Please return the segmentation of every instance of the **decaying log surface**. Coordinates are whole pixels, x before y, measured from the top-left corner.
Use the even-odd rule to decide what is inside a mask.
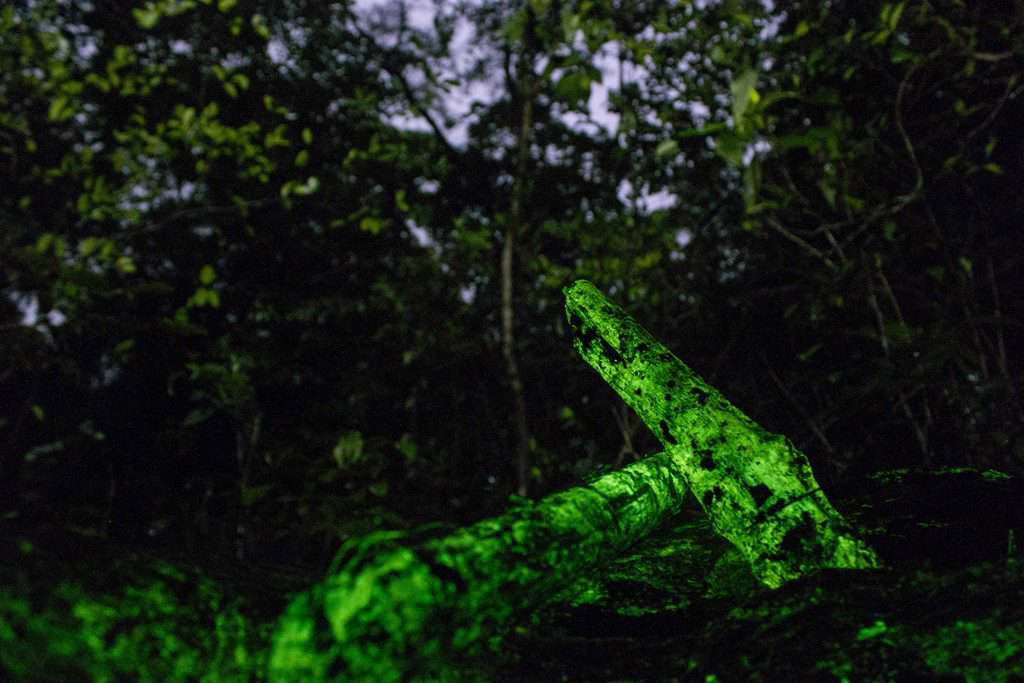
[[[760,581],[772,587],[820,568],[857,568],[878,566],[874,552],[854,535],[817,486],[806,459],[783,437],[769,434],[739,412],[588,283],[581,281],[566,290],[567,309],[579,351],[661,437],[667,450],[581,486],[441,537],[419,542],[396,533],[374,535],[349,545],[339,556],[337,567],[322,584],[296,598],[283,616],[271,654],[271,675],[282,680],[341,677],[382,681],[440,677],[451,662],[476,652],[514,619],[543,603],[588,569],[620,553],[678,510],[688,485],[697,495],[717,531],[738,547]]]
[[[714,529],[734,544],[750,562],[753,574],[772,588],[821,568],[870,568],[879,565],[875,552],[856,535],[829,502],[815,480],[806,457],[785,437],[767,432],[724,399],[626,313],[587,281],[578,281],[565,290],[567,314],[577,350],[639,415],[681,466],[684,477],[711,520]]]
[[[271,653],[271,678],[279,680],[317,680],[328,678],[382,681],[441,678],[452,661],[474,653],[517,615],[521,616],[565,588],[582,572],[616,555],[678,511],[687,488],[673,454],[659,453],[586,484],[519,507],[505,514],[456,531],[444,537],[416,543],[398,534],[378,534],[351,544],[339,554],[337,570],[322,584],[296,598],[283,616]]]
[[[1024,680],[1024,551],[1016,540],[1024,537],[1024,482],[997,472],[950,466],[939,470],[894,470],[837,482],[828,492],[837,509],[866,535],[887,567],[864,571],[825,570],[772,591],[754,579],[737,549],[711,530],[707,517],[688,496],[681,512],[618,557],[603,564],[539,611],[536,622],[506,638],[492,680],[516,683],[562,680],[615,683],[649,681],[962,681],[1007,682]]]

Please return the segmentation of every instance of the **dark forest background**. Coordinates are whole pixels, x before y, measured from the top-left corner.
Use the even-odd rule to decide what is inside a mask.
[[[592,280],[747,414],[805,449],[822,484],[882,468],[972,464],[1020,474],[1024,460],[1021,359],[1024,341],[1024,5],[1020,1],[696,2],[497,0],[440,3],[429,31],[399,1],[358,12],[348,1],[154,0],[132,7],[118,0],[14,0],[0,11],[0,514],[140,546],[169,548],[217,559],[318,566],[347,538],[376,529],[472,521],[506,508],[511,495],[542,496],[654,451],[657,443],[571,348],[560,289],[579,277]],[[618,128],[587,124],[589,99],[602,79],[601,49],[625,63],[609,95]],[[459,122],[445,111],[451,96],[474,83],[486,93]]]

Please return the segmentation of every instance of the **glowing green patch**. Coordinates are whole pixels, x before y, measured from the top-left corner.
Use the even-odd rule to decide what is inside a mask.
[[[765,431],[709,386],[625,312],[602,295],[590,282],[578,281],[565,290],[567,319],[574,333],[574,346],[586,361],[618,392],[663,444],[711,520],[713,527],[741,550],[759,579],[772,588],[821,568],[869,568],[880,564],[874,552],[858,537],[832,507],[814,479],[808,460],[785,437]]]
[[[445,536],[416,544],[395,533],[376,534],[350,543],[339,553],[337,570],[321,585],[295,599],[280,622],[272,650],[270,669],[273,680],[328,678],[386,681],[414,679],[438,680],[453,661],[479,655],[515,620],[528,617],[531,609],[564,590],[583,571],[617,555],[678,510],[686,487],[671,456],[662,453],[538,502],[524,502],[501,517],[485,520]]]
[[[565,292],[576,348],[630,404],[666,445],[666,451],[534,504],[526,501],[501,516],[417,545],[398,534],[377,534],[351,543],[340,552],[336,570],[324,583],[297,597],[281,619],[271,654],[270,676],[278,681],[323,678],[386,681],[445,678],[449,663],[497,644],[497,636],[513,621],[565,589],[583,571],[616,556],[678,510],[687,485],[696,493],[716,530],[735,544],[763,582],[773,587],[819,567],[869,567],[878,564],[873,552],[852,535],[818,488],[805,458],[783,437],[767,433],[725,401],[590,284],[581,281]],[[631,590],[659,587],[656,568],[633,566],[628,573]],[[576,596],[577,605],[605,598],[611,583],[585,585]],[[735,575],[724,562],[722,576]],[[641,608],[622,605],[624,614]]]
[[[960,620],[933,633],[919,637],[919,643],[929,668],[937,673],[960,676],[969,681],[1001,682],[1020,679],[1024,674],[1024,626],[1017,624],[1001,627],[992,620],[985,619],[979,622]]]

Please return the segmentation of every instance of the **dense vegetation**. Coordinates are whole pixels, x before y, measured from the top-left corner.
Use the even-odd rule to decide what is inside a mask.
[[[505,507],[511,494],[540,496],[654,451],[657,442],[574,353],[565,326],[561,287],[585,277],[620,301],[713,386],[770,430],[788,434],[808,454],[822,483],[883,467],[975,465],[1020,473],[1024,457],[1021,354],[1024,349],[1024,96],[1024,12],[1019,2],[715,2],[440,2],[427,26],[423,10],[387,2],[372,9],[316,0],[152,0],[129,9],[115,1],[14,0],[0,9],[0,499],[6,520],[60,527],[142,549],[156,547],[214,560],[324,568],[341,541],[373,529],[475,520]],[[610,116],[587,120],[606,86]]]

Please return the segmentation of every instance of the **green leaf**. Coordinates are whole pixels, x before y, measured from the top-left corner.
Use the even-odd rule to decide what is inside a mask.
[[[755,89],[757,82],[757,72],[751,69],[747,69],[741,73],[729,84],[733,102],[733,118],[736,125],[743,117],[751,103],[755,103],[760,99]]]
[[[405,193],[404,189],[398,189],[395,193],[395,204],[399,211],[404,213],[409,211],[410,207],[406,199]]]
[[[829,183],[827,179],[822,179],[818,182],[818,186],[827,202],[831,208],[835,209],[836,203],[836,189]]]
[[[243,506],[248,507],[258,502],[266,497],[272,490],[272,484],[262,484],[262,485],[251,487],[244,487],[242,490],[241,501]]]
[[[217,6],[219,11],[226,13],[237,4],[237,0],[219,0]]]
[[[124,354],[133,349],[136,344],[136,340],[132,338],[129,338],[117,344],[113,349],[116,354]]]
[[[745,148],[743,139],[731,131],[721,134],[715,138],[715,151],[730,164],[736,167],[742,166],[742,159]]]
[[[657,147],[655,151],[655,156],[659,159],[661,159],[675,155],[678,151],[678,144],[674,139],[669,139],[661,142]]]
[[[759,161],[755,157],[744,171],[743,178],[743,194],[745,206],[748,213],[751,213],[756,201],[761,178]]]
[[[912,327],[899,322],[891,322],[885,323],[884,328],[886,333],[895,344],[903,344],[908,342],[919,335],[920,329]]]
[[[123,274],[130,274],[136,272],[137,269],[132,259],[126,255],[121,255],[115,260],[115,265]]]
[[[385,226],[385,221],[378,217],[367,216],[361,219],[359,226],[361,230],[375,235],[381,233]]]
[[[727,130],[728,126],[723,122],[719,122],[717,123],[712,123],[700,129],[689,129],[674,133],[674,137],[679,138],[685,138],[705,136],[722,131]]]
[[[317,191],[320,185],[319,179],[315,176],[310,176],[304,184],[295,186],[293,190],[294,194],[302,196],[309,195]]]
[[[302,130],[301,134],[301,138],[304,143],[308,145],[312,143],[313,139],[313,131],[307,127]]]
[[[136,8],[131,11],[138,25],[144,29],[150,29],[154,27],[159,20],[160,16],[159,10],[150,2],[143,8]]]
[[[263,146],[268,149],[271,149],[278,146],[290,146],[290,142],[285,136],[285,126],[282,124],[277,126],[271,131],[264,136]]]
[[[183,427],[188,428],[201,424],[214,415],[213,414],[213,410],[206,408],[202,409],[194,409],[187,414],[182,423]]]
[[[797,358],[802,362],[806,362],[818,352],[822,348],[822,344],[815,344],[801,352],[797,354]]]
[[[219,294],[214,290],[204,287],[199,287],[190,299],[188,305],[196,307],[200,307],[209,306],[214,308],[219,307],[220,303]]]
[[[64,95],[58,95],[51,103],[48,110],[48,117],[50,121],[58,122],[70,118],[74,112],[69,106],[69,98]]]
[[[797,26],[793,34],[793,39],[799,38],[808,33],[810,29],[810,27],[807,21],[801,21]]]
[[[253,29],[261,38],[269,38],[270,32],[265,19],[262,14],[252,14],[250,22]]]
[[[857,640],[861,641],[873,638],[882,634],[888,630],[888,627],[884,621],[880,620],[876,620],[872,625],[860,629],[857,635]]]
[[[570,103],[578,103],[586,100],[589,96],[591,83],[591,79],[586,74],[579,72],[573,72],[563,76],[555,85],[555,91],[557,96],[561,99]]]
[[[103,240],[101,238],[93,237],[86,237],[79,242],[78,248],[79,254],[83,257],[87,257],[93,253],[100,245]]]
[[[199,277],[201,284],[206,285],[212,284],[216,278],[216,274],[215,269],[209,264],[202,266]]]
[[[901,16],[904,10],[905,2],[900,2],[894,6],[889,14],[888,23],[889,28],[894,31],[897,29]]]
[[[350,431],[340,437],[332,452],[332,457],[339,468],[346,469],[363,461],[363,449],[364,443],[362,435],[359,431]]]
[[[417,452],[417,448],[415,442],[410,439],[407,435],[403,435],[399,440],[394,443],[395,448],[403,455],[407,463],[411,463],[416,458]]]

